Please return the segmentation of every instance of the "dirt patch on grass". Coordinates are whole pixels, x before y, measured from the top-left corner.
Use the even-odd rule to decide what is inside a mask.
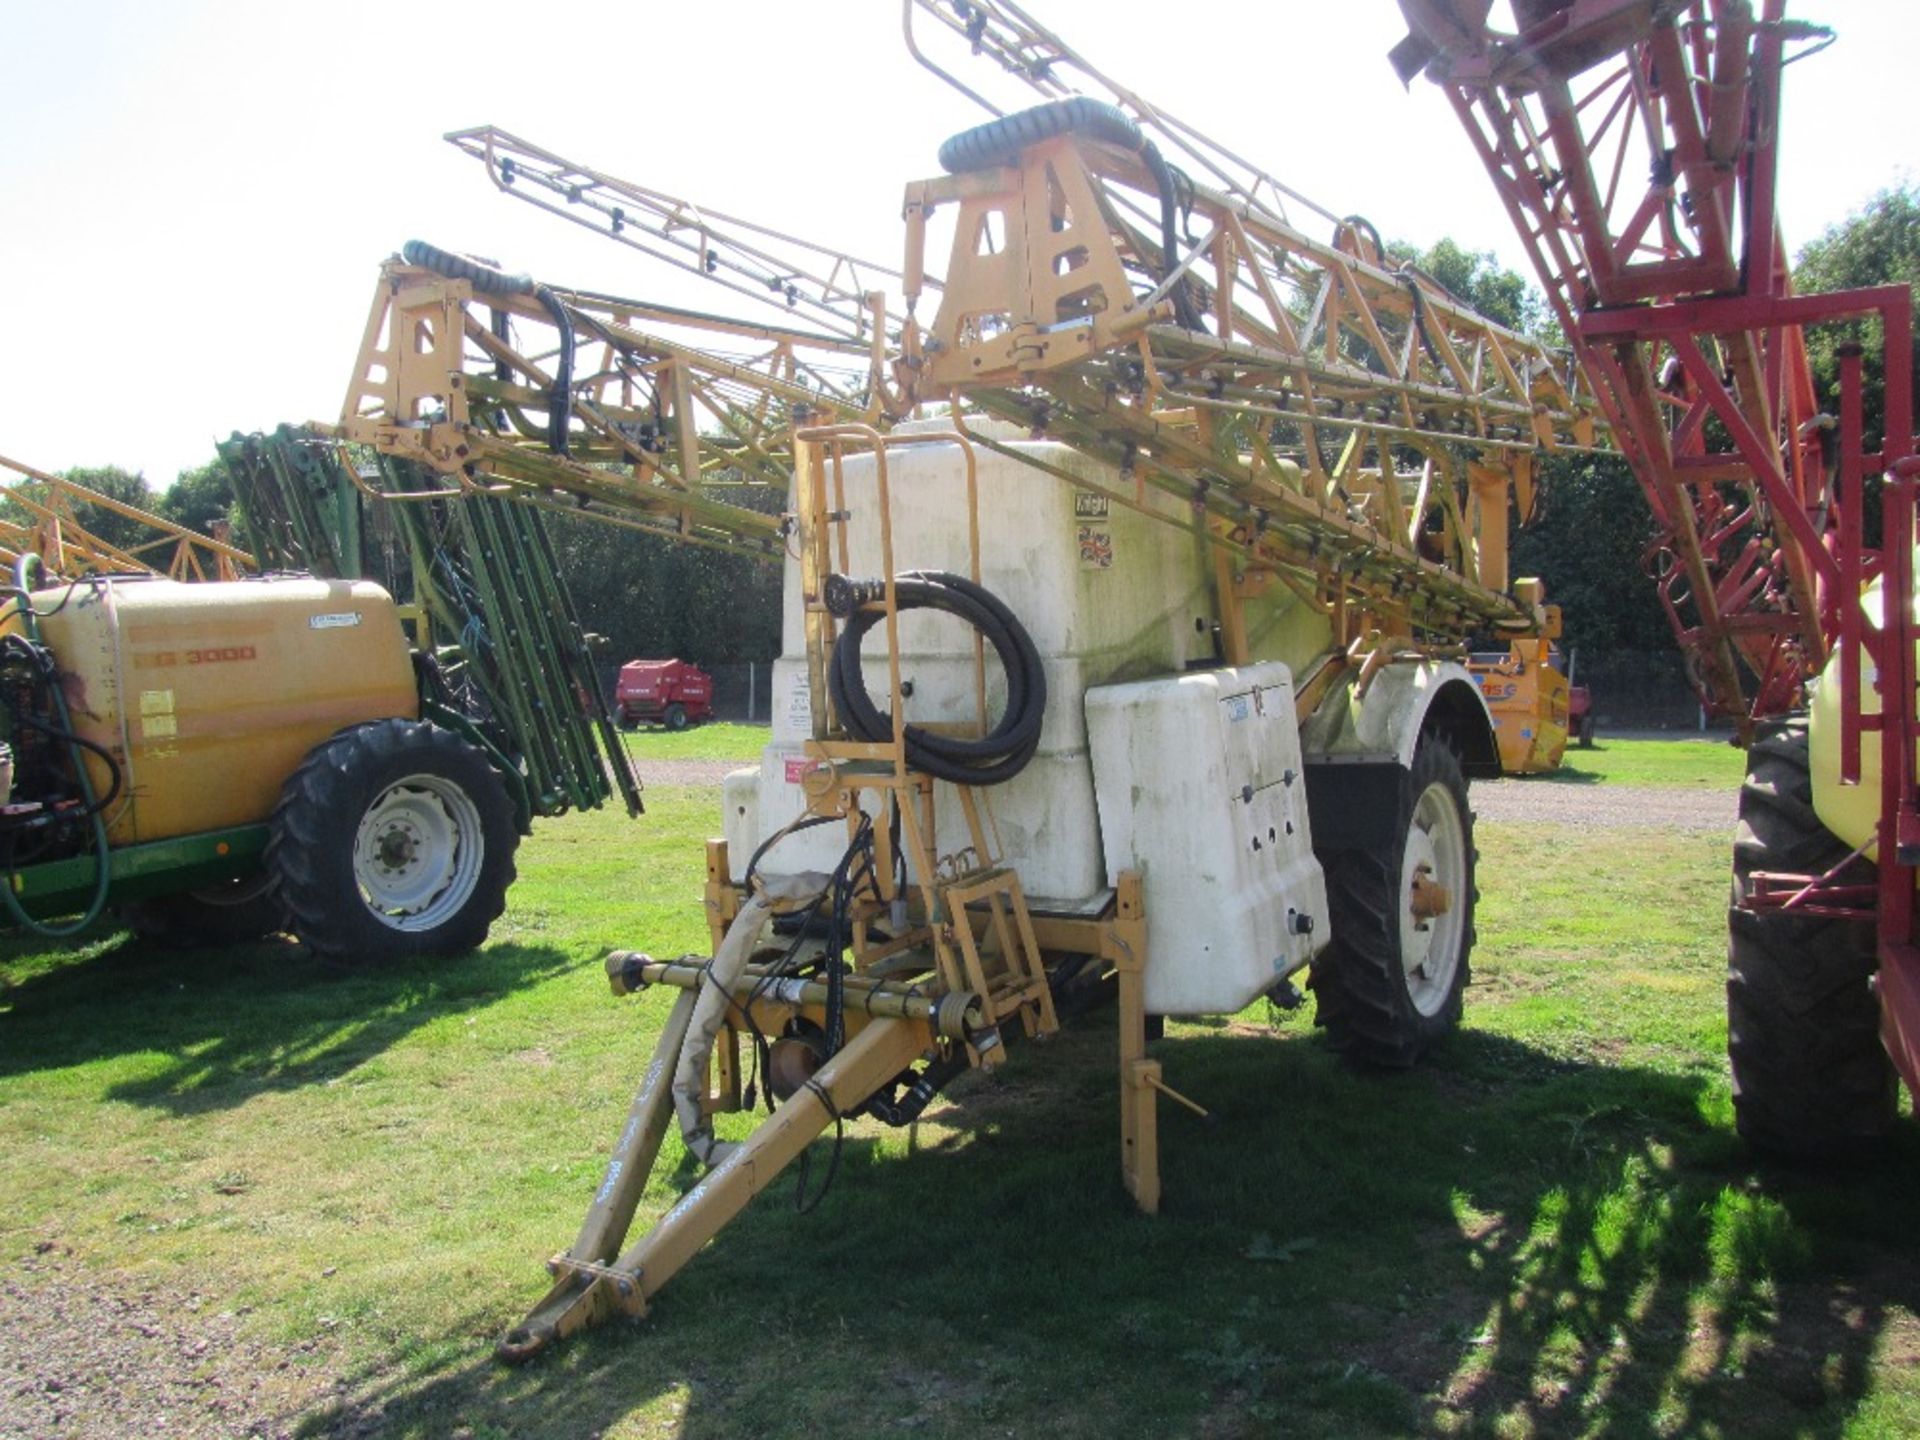
[[[220,1310],[200,1294],[168,1295],[146,1288],[115,1289],[111,1277],[86,1271],[53,1246],[0,1270],[0,1437],[258,1437],[269,1440],[292,1436],[301,1417],[330,1401],[338,1387],[313,1341],[289,1348],[262,1344],[243,1335],[244,1311]]]
[[[686,787],[709,786],[718,788],[732,771],[753,765],[751,761],[686,759],[657,759],[635,756],[634,763],[644,785],[667,787]]]

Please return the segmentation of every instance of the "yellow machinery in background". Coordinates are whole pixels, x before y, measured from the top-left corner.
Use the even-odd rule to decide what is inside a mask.
[[[55,938],[77,933],[110,907],[143,934],[192,943],[225,943],[290,930],[322,957],[347,964],[455,954],[478,945],[503,907],[518,839],[536,814],[600,800],[624,772],[592,750],[584,652],[556,608],[546,556],[513,554],[507,542],[533,533],[507,525],[488,530],[489,564],[460,571],[447,549],[420,550],[416,589],[498,671],[527,642],[541,653],[518,663],[523,689],[539,689],[536,714],[511,714],[518,692],[494,684],[476,705],[460,651],[416,647],[390,594],[378,584],[341,575],[335,547],[314,527],[268,524],[270,510],[300,512],[325,495],[343,540],[357,481],[332,444],[285,437],[241,446],[285,483],[254,492],[248,513],[269,548],[273,573],[256,575],[253,555],[66,480],[10,461],[0,534],[13,574],[0,608],[1,902],[13,923]],[[514,572],[510,599],[536,612],[529,620],[460,594],[504,566]],[[606,756],[619,756],[618,741],[602,713]],[[284,551],[296,531],[307,548],[291,560]],[[114,545],[87,528],[88,520],[122,538]],[[552,755],[573,744],[572,772]],[[538,730],[543,751],[515,740]]]
[[[373,583],[286,577],[192,584],[128,571],[47,583],[37,554],[18,561],[9,598],[0,609],[0,702],[11,760],[10,793],[0,820],[0,859],[9,874],[3,900],[14,921],[49,936],[75,933],[112,905],[146,934],[216,944],[293,930],[319,954],[346,963],[459,952],[478,944],[503,905],[519,829],[505,780],[467,736],[421,718],[423,701],[394,601]]]
[[[216,526],[214,535],[204,535],[61,476],[0,456],[0,561],[10,571],[25,553],[36,554],[50,575],[67,576],[83,573],[160,574],[176,580],[233,580],[256,569],[253,555],[229,542],[224,522]],[[137,533],[129,548],[113,544],[87,527],[86,518],[105,529],[98,516]]]
[[[1476,651],[1469,656],[1467,665],[1480,687],[1494,721],[1504,773],[1526,775],[1551,773],[1560,767],[1575,723],[1571,713],[1571,690],[1568,677],[1559,667],[1558,651],[1554,644],[1561,632],[1559,606],[1546,606],[1547,622],[1538,633],[1513,640],[1506,652]],[[1538,581],[1520,581],[1520,586],[1538,586]]]

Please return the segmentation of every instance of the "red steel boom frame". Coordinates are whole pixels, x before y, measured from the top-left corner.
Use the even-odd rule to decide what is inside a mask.
[[[1445,89],[1488,171],[1653,511],[1659,531],[1648,558],[1703,703],[1742,725],[1800,704],[1804,685],[1838,648],[1843,783],[1861,782],[1861,735],[1878,731],[1882,759],[1877,908],[1885,1040],[1910,1087],[1920,1091],[1920,951],[1914,937],[1914,866],[1920,863],[1920,814],[1915,795],[1914,535],[1917,481],[1911,367],[1912,299],[1903,285],[1798,297],[1793,292],[1775,207],[1782,69],[1832,38],[1827,30],[1785,17],[1785,1],[1704,0],[1513,0],[1515,32],[1493,29],[1488,0],[1399,0],[1412,31],[1392,57],[1405,80],[1423,69]],[[1820,415],[1806,355],[1807,329],[1878,316],[1885,346],[1885,429],[1878,451],[1865,448],[1859,349],[1842,347],[1839,416]],[[1877,476],[1883,501],[1881,545],[1867,544],[1862,503]],[[1879,707],[1864,705],[1862,657],[1871,662]],[[1815,899],[1860,914],[1859,896],[1833,892]],[[1885,595],[1877,612],[1859,597],[1877,579]]]

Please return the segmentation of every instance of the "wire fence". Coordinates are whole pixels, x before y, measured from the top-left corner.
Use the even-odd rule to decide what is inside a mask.
[[[1573,658],[1573,682],[1590,688],[1597,730],[1702,730],[1701,707],[1687,680],[1678,652],[1652,651],[1619,651],[1595,654],[1582,650]]]

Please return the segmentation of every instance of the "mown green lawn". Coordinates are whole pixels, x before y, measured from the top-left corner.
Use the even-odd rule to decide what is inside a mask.
[[[1720,999],[1725,860],[1719,841],[1686,835],[1482,824],[1482,905],[1467,1028],[1426,1068],[1394,1077],[1352,1073],[1318,1043],[1306,1011],[1173,1026],[1157,1048],[1170,1082],[1213,1111],[1213,1124],[1163,1105],[1164,1215],[1133,1214],[1119,1186],[1110,1018],[1101,1014],[986,1077],[969,1077],[912,1133],[854,1124],[830,1195],[803,1217],[785,1178],[662,1293],[651,1318],[595,1332],[520,1370],[497,1367],[490,1346],[545,1289],[542,1260],[571,1240],[646,1061],[665,1000],[610,998],[599,957],[616,944],[667,953],[700,946],[701,839],[714,827],[714,792],[654,787],[644,820],[588,815],[548,824],[522,849],[522,880],[491,946],[463,962],[340,978],[288,946],[177,955],[112,936],[60,953],[0,952],[0,1275],[40,1245],[57,1244],[96,1286],[201,1294],[304,1364],[346,1376],[339,1406],[308,1418],[303,1432],[408,1436],[1205,1436],[1534,1435],[1902,1436],[1920,1432],[1920,1283],[1910,1236],[1918,1142],[1909,1124],[1884,1166],[1816,1177],[1757,1166],[1732,1137]],[[694,1180],[671,1138],[644,1207],[655,1215]]]
[[[1674,786],[1692,788],[1737,788],[1744,773],[1745,753],[1722,737],[1705,735],[1691,738],[1650,740],[1598,738],[1591,748],[1569,745],[1559,770],[1538,779],[1546,783],[1586,784],[1597,783],[1643,786]]]
[[[770,731],[768,725],[716,721],[689,727],[677,732],[657,727],[644,727],[623,733],[628,752],[637,760],[658,759],[742,760],[756,758],[768,741]]]

